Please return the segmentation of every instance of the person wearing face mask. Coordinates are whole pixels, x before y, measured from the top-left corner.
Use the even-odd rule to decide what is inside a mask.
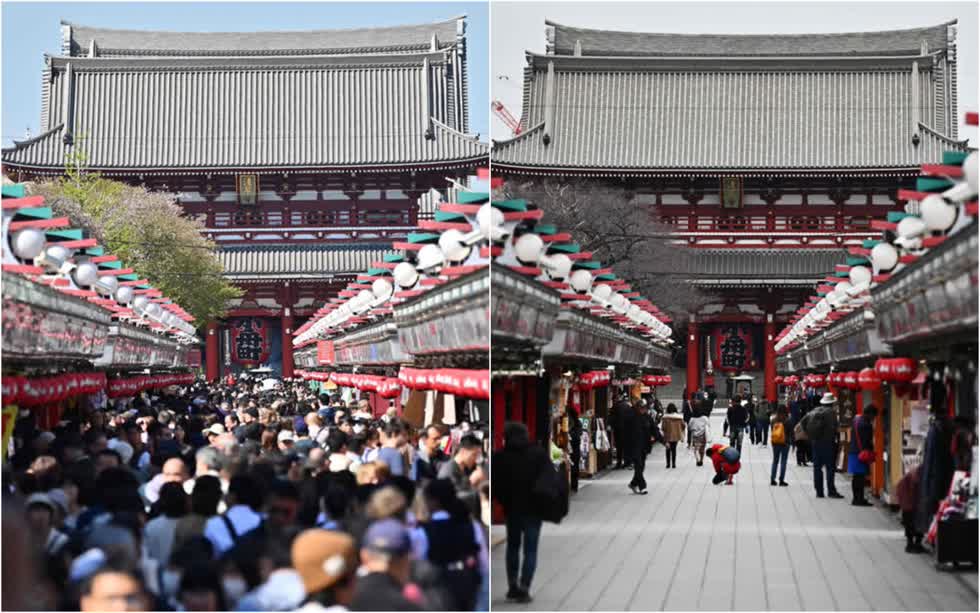
[[[443,430],[440,426],[433,424],[425,428],[421,434],[419,444],[419,451],[414,458],[409,475],[412,480],[418,483],[422,483],[437,478],[439,471],[451,458],[441,449],[441,443],[444,435]]]

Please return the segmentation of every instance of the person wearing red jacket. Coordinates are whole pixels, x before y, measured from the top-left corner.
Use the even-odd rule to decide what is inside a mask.
[[[738,473],[740,469],[740,454],[737,448],[718,443],[713,445],[706,451],[706,455],[710,458],[714,466],[716,474],[711,482],[716,485],[727,479],[727,485],[732,485],[734,475]]]

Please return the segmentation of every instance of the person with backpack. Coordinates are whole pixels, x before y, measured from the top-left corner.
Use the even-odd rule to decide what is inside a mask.
[[[732,485],[734,475],[738,473],[740,469],[740,453],[737,448],[719,443],[711,446],[707,451],[707,455],[712,461],[716,474],[711,481],[715,486],[727,480],[727,485]]]
[[[730,439],[731,445],[740,451],[742,445],[743,433],[750,419],[749,400],[739,400],[737,396],[727,413],[727,421],[730,432]]]
[[[546,476],[555,472],[548,453],[543,447],[531,443],[527,426],[519,422],[507,422],[504,426],[504,447],[493,454],[491,460],[491,473],[493,477],[492,495],[501,505],[506,515],[506,567],[508,586],[507,599],[525,603],[531,602],[530,588],[536,568],[538,544],[543,520],[539,501],[535,500],[536,485]]]
[[[779,469],[779,486],[787,486],[785,479],[786,468],[791,436],[791,429],[792,425],[789,419],[788,410],[784,405],[780,405],[775,414],[771,417],[772,427],[771,437],[773,456],[771,468],[771,486],[777,486],[776,475],[778,466]]]
[[[852,476],[852,506],[873,506],[865,497],[865,488],[870,467],[874,460],[873,422],[877,414],[877,408],[872,405],[865,407],[862,414],[856,417],[853,422],[848,457],[848,471]]]
[[[264,521],[259,511],[263,504],[263,492],[259,483],[249,475],[237,475],[231,479],[226,497],[227,509],[224,514],[212,517],[205,524],[204,535],[212,544],[216,557],[220,557],[226,552],[235,547],[244,535],[260,527]]]
[[[801,426],[811,444],[813,457],[814,485],[817,498],[824,498],[824,472],[826,476],[827,498],[844,498],[836,489],[834,481],[835,473],[834,459],[835,439],[838,429],[838,420],[835,406],[837,399],[833,394],[828,392],[823,395],[817,408],[806,414],[801,421]]]

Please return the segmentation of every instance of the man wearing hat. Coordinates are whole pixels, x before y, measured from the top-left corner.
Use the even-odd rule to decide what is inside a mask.
[[[422,609],[419,605],[408,600],[403,593],[410,576],[412,544],[409,532],[402,523],[394,519],[385,519],[373,523],[368,529],[363,538],[361,550],[361,565],[367,573],[359,578],[350,607],[354,611],[417,611]]]
[[[824,498],[824,472],[826,473],[827,497],[832,498],[844,498],[837,491],[835,485],[835,467],[834,463],[836,446],[835,442],[838,434],[838,419],[835,405],[837,398],[829,392],[824,394],[820,401],[819,406],[804,416],[800,423],[806,433],[811,445],[814,476],[814,485],[817,498]]]
[[[300,613],[321,613],[346,611],[354,595],[358,567],[353,539],[344,533],[319,529],[310,529],[299,534],[293,542],[291,549],[292,566],[300,574],[306,593],[306,603],[297,611]]]
[[[217,446],[217,442],[218,438],[225,434],[225,427],[221,424],[215,423],[205,430],[205,432],[209,445],[213,446]]]

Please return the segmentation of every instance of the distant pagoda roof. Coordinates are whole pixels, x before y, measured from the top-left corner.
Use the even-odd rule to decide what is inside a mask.
[[[955,22],[915,29],[839,34],[751,35],[654,34],[575,28],[547,22],[547,54],[527,53],[520,137],[494,142],[493,164],[503,170],[533,174],[630,175],[711,172],[773,173],[914,171],[921,163],[940,159],[942,150],[966,148],[957,138]]]
[[[4,166],[44,173],[60,173],[68,146],[78,146],[86,155],[89,168],[106,172],[239,172],[252,170],[309,172],[337,169],[403,170],[468,166],[484,162],[489,148],[468,132],[465,26],[462,18],[432,24],[352,30],[239,33],[180,33],[99,29],[64,24],[64,56],[45,58],[41,135],[2,151]]]

